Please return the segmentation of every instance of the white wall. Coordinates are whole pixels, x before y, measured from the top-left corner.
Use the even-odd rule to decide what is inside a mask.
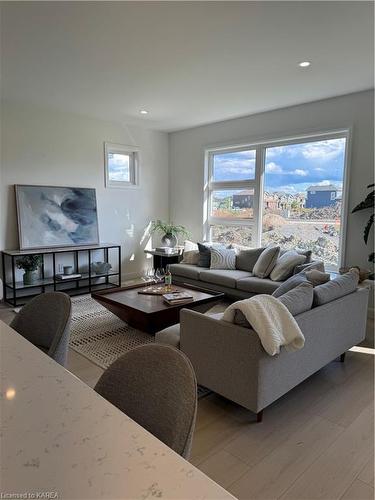
[[[4,102],[2,108],[2,145],[0,211],[0,248],[14,249],[18,247],[18,238],[14,191],[13,184],[31,184],[91,187],[96,188],[99,220],[100,241],[118,243],[122,244],[123,262],[123,272],[128,278],[142,272],[145,265],[145,256],[143,250],[148,238],[142,242],[143,232],[152,218],[168,218],[169,205],[168,192],[168,134],[161,132],[157,132],[133,126],[128,126],[20,104]],[[104,184],[103,141],[140,146],[140,189],[105,189]]]
[[[195,239],[202,239],[204,160],[204,152],[207,147],[224,144],[233,144],[287,137],[309,133],[352,127],[352,140],[348,206],[352,209],[367,193],[366,186],[373,181],[374,157],[374,95],[372,90],[296,106],[180,131],[170,134],[169,162],[170,168],[170,218],[177,223],[186,225],[191,231]],[[368,267],[367,257],[371,250],[369,245],[365,246],[362,237],[364,225],[370,213],[349,214],[347,230],[346,251],[346,264]]]

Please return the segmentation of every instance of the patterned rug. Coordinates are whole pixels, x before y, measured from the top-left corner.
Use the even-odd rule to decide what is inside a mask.
[[[84,356],[97,365],[104,369],[108,368],[117,358],[126,352],[138,346],[154,342],[154,336],[140,331],[131,327],[117,317],[89,296],[72,297],[72,318],[70,346],[75,351]]]
[[[71,334],[69,347],[100,367],[104,369],[108,368],[116,359],[126,352],[138,346],[154,342],[154,336],[131,327],[117,317],[89,296],[85,295],[72,298],[72,315]],[[198,386],[198,397],[200,398],[211,393],[208,389]]]

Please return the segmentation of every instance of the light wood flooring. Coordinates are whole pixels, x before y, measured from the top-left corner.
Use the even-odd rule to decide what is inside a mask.
[[[239,499],[345,499],[358,500],[374,498],[374,439],[373,432],[374,402],[374,349],[367,347],[355,347],[347,354],[345,363],[332,362],[265,410],[263,422],[257,424],[252,413],[225,399],[213,394],[200,400],[191,462]],[[70,349],[67,369],[93,388],[103,370]],[[0,305],[0,319],[9,322],[13,315],[12,310]],[[373,335],[373,321],[369,321],[368,339]]]

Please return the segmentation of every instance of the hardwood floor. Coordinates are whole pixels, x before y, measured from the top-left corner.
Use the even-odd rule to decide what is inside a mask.
[[[374,439],[373,432],[374,402],[374,348],[355,347],[347,353],[345,363],[332,362],[265,410],[263,422],[257,425],[254,414],[217,395],[212,394],[200,400],[191,462],[239,499],[335,499],[358,500],[374,498]],[[103,370],[70,349],[66,368],[90,386],[94,386]],[[0,305],[0,318],[9,323],[13,315],[9,308]],[[373,337],[373,321],[369,321],[368,339]]]

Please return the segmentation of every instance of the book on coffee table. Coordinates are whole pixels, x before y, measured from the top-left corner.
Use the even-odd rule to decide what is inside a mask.
[[[193,300],[193,296],[187,292],[183,292],[175,291],[177,292],[168,293],[163,295],[164,301],[169,304],[171,305],[182,304],[180,303],[190,302]]]

